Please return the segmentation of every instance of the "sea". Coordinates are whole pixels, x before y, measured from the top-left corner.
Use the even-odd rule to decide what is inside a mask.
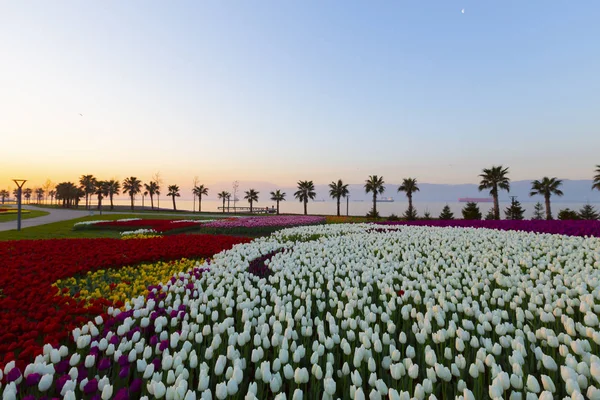
[[[413,201],[413,205],[416,209],[419,216],[423,216],[424,212],[428,211],[434,219],[440,214],[444,206],[448,205],[456,218],[462,218],[461,211],[467,203],[455,202],[423,202]],[[340,215],[364,216],[372,209],[372,201],[351,201],[341,201],[340,208]],[[395,201],[393,202],[378,202],[376,207],[381,217],[387,217],[393,214],[400,216],[408,209],[408,201]],[[325,215],[336,215],[336,201],[310,201],[307,206],[308,214]],[[280,213],[287,214],[303,214],[303,203],[296,201],[287,201],[280,202]],[[586,202],[576,203],[555,201],[551,205],[554,218],[561,209],[568,208],[578,212]],[[202,211],[213,212],[222,211],[218,208],[223,205],[222,201],[213,199],[202,199]],[[177,210],[193,211],[194,201],[190,199],[176,199]],[[525,210],[524,218],[528,219],[532,217],[536,202],[522,202],[521,205]],[[276,207],[276,203],[272,201],[260,201],[253,204],[254,208]],[[171,198],[160,198],[160,208],[173,209]],[[494,204],[492,203],[478,203],[480,210],[484,216]],[[114,205],[129,205],[131,200],[123,198],[114,199]],[[501,218],[505,217],[504,210],[510,206],[510,202],[500,202]],[[245,200],[236,201],[236,207],[249,207],[249,203]],[[137,198],[134,205],[141,206],[143,201]],[[144,202],[144,206],[150,207],[150,202],[147,197]],[[598,210],[600,210],[600,203],[590,203]],[[233,212],[234,203],[232,200],[229,204]],[[197,212],[198,208],[197,200],[194,205]],[[108,205],[106,199],[102,205]],[[158,201],[155,199],[155,207]]]

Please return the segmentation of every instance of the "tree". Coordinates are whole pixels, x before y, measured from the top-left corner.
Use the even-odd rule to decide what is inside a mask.
[[[56,195],[56,190],[50,190],[48,193],[49,196],[51,200],[51,206],[54,202],[54,199]]]
[[[44,191],[45,194],[48,195],[50,194],[50,190],[56,185],[49,179],[47,179],[42,187]],[[45,200],[47,201],[47,196]]]
[[[596,220],[600,219],[600,215],[592,205],[588,203],[581,208],[579,212],[579,218],[583,220]]]
[[[493,166],[490,168],[483,169],[483,173],[478,176],[482,178],[479,187],[479,191],[490,189],[490,194],[493,198],[494,204],[493,209],[494,219],[499,220],[500,216],[498,196],[498,190],[502,189],[508,192],[510,191],[510,179],[506,176],[508,173],[508,167],[504,168],[501,166]]]
[[[554,177],[552,178],[545,177],[540,180],[536,180],[532,182],[532,186],[529,195],[532,196],[536,195],[540,195],[544,196],[545,201],[546,213],[546,219],[551,221],[552,217],[550,199],[553,194],[559,196],[563,196],[563,192],[559,188],[562,184],[562,180],[558,179]]]
[[[511,205],[505,209],[505,213],[506,219],[511,220],[523,220],[524,218],[524,213],[525,211],[521,206],[520,202],[518,201],[513,197],[511,200]]]
[[[172,198],[173,204],[173,208],[176,212],[176,206],[175,197],[180,197],[180,193],[179,192],[180,190],[178,185],[169,185],[168,188],[168,192],[167,196],[173,197]]]
[[[96,183],[96,187],[95,194],[97,195],[98,203],[97,208],[98,206],[98,210],[102,210],[102,202],[103,198],[108,197],[109,183],[108,181],[97,181]]]
[[[89,207],[89,201],[90,195],[94,193],[95,192],[96,184],[96,178],[92,175],[82,175],[79,180],[80,186],[83,191],[84,191],[86,200],[86,209],[90,208]]]
[[[154,197],[158,192],[159,191],[159,187],[157,183],[151,180],[148,184],[144,184],[147,193],[150,197],[151,201],[151,209],[154,209],[153,201]]]
[[[464,208],[462,210],[463,219],[468,220],[481,220],[482,218],[482,214],[476,202],[468,202]]]
[[[454,219],[454,215],[450,209],[449,205],[446,204],[444,208],[442,210],[441,214],[439,215],[439,219],[442,220],[452,220]]]
[[[112,179],[107,182],[107,193],[110,200],[110,209],[112,210],[114,209],[113,200],[113,196],[115,195],[119,195],[121,188],[120,182],[118,180]]]
[[[221,191],[223,192],[218,193],[218,198],[221,199],[222,199],[223,204],[222,208],[223,214],[225,211],[225,201],[229,198],[230,194],[230,193],[226,191]]]
[[[283,193],[279,190],[274,191],[270,192],[271,198],[272,201],[276,201],[277,211],[277,215],[279,215],[279,205],[280,201],[285,201],[285,199],[286,193]]]
[[[596,174],[593,179],[593,183],[592,190],[595,189],[600,190],[600,165],[596,165],[596,169],[595,172]]]
[[[365,182],[364,186],[366,193],[373,192],[373,205],[372,212],[373,216],[377,216],[376,202],[378,194],[383,194],[385,190],[384,182],[383,177],[379,177],[376,175],[371,175]]]
[[[198,197],[199,201],[199,210],[197,211],[201,212],[201,208],[202,196],[204,196],[208,195],[208,191],[209,189],[203,185],[198,185],[200,186],[195,186],[193,189],[193,194]]]
[[[349,184],[344,184],[342,180],[339,178],[337,182],[333,181],[329,184],[329,189],[330,187],[329,193],[330,197],[337,200],[337,216],[340,216],[340,201],[342,197],[344,198],[348,196],[349,192],[348,188]]]
[[[250,211],[252,214],[253,210],[253,203],[258,201],[258,196],[259,192],[258,192],[253,189],[249,189],[248,191],[245,191],[245,194],[244,199],[248,200],[248,201],[250,205]]]
[[[0,190],[0,192],[1,204],[5,204],[6,199],[10,196],[10,195],[9,191],[5,190]]]
[[[123,193],[127,193],[130,197],[131,203],[131,210],[134,211],[134,197],[141,192],[142,185],[140,180],[132,176],[133,177],[126,178],[123,182],[122,187],[123,189]],[[112,206],[112,199],[111,201],[111,208]]]
[[[412,198],[412,194],[420,190],[417,184],[416,178],[404,178],[402,185],[398,188],[398,192],[405,192],[409,202],[409,207],[405,214],[405,218],[408,220],[412,220],[416,219],[416,212],[413,207]]]
[[[535,220],[540,220],[544,219],[543,210],[543,205],[541,202],[537,202],[534,207],[534,214],[532,219]]]
[[[157,208],[161,209],[160,208],[160,188],[163,183],[163,181],[161,177],[160,172],[157,172],[153,175],[152,180],[156,183],[157,187],[156,189],[157,201]]]
[[[294,192],[294,197],[304,204],[304,215],[307,215],[307,204],[309,199],[314,199],[316,195],[315,189],[313,181],[299,181],[297,184],[298,191]]]
[[[431,215],[428,209],[426,209],[426,211],[424,213],[423,219],[426,220],[432,220]]]
[[[198,176],[194,176],[192,187],[193,199],[193,205],[192,210],[195,214],[195,205],[196,195],[194,191],[199,182],[199,180]]]
[[[23,191],[24,197],[27,201],[28,205],[30,202],[30,198],[31,200],[32,194],[33,192],[31,188],[25,188]]]
[[[63,182],[56,185],[56,197],[57,201],[62,201],[62,206],[66,208],[70,208],[71,206],[76,204],[82,191],[74,183],[70,182]]]
[[[45,191],[43,188],[38,188],[34,190],[36,191],[35,192],[38,204],[42,204],[41,203],[44,197]]]
[[[559,220],[579,220],[579,216],[577,212],[568,208],[566,208],[560,210],[557,216]]]
[[[489,209],[487,214],[486,215],[484,219],[487,220],[493,220],[497,219],[495,217],[494,209],[493,207]]]

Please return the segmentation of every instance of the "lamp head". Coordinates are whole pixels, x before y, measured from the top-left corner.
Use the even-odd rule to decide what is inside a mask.
[[[28,180],[22,179],[13,179],[18,188],[22,188],[22,187],[27,181]]]

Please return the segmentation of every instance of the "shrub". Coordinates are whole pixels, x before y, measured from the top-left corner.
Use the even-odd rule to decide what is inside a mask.
[[[481,220],[482,218],[482,214],[476,202],[468,202],[464,208],[462,210],[463,219],[468,220]]]

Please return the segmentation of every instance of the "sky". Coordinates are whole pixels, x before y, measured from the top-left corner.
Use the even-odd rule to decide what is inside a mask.
[[[427,183],[476,183],[482,168],[497,164],[509,166],[512,180],[537,179],[545,175],[568,179],[592,179],[595,164],[600,164],[600,44],[600,3],[596,0],[442,0],[346,1],[330,0],[174,1],[0,1],[0,188],[9,187],[13,178],[27,178],[33,186],[46,181],[76,181],[81,174],[93,174],[100,179],[138,177],[147,182],[158,170],[165,184],[190,185],[194,175],[203,183],[259,181],[288,186],[301,179],[323,184],[341,178],[348,183],[361,183],[371,174],[383,175],[389,183],[410,176]]]

